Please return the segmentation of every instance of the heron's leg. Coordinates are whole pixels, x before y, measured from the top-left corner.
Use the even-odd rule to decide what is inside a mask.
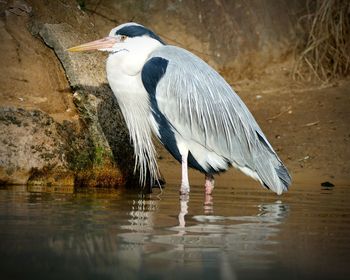
[[[211,174],[206,174],[205,177],[205,193],[208,194],[212,194],[212,192],[214,188],[214,176]]]
[[[214,213],[213,206],[213,196],[211,194],[207,194],[206,192],[205,196],[204,207],[204,214],[209,215],[207,214],[212,214]]]
[[[185,217],[187,213],[188,215],[188,206],[189,196],[188,194],[186,195],[181,195],[180,198],[180,212],[178,216],[179,224],[180,227],[185,227],[186,222],[185,221]]]
[[[182,154],[182,179],[181,183],[180,194],[187,194],[191,191],[190,190],[188,175],[188,161],[187,163],[188,152]]]

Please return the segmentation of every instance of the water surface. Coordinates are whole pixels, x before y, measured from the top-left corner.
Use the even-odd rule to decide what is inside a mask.
[[[332,188],[324,188],[317,186],[293,186],[292,190],[281,197],[256,186],[234,184],[224,187],[219,185],[212,196],[205,196],[201,186],[192,186],[191,196],[179,198],[178,186],[168,185],[160,196],[157,189],[153,195],[143,195],[133,191],[73,192],[72,188],[42,187],[4,187],[0,189],[0,263],[1,279],[191,279],[195,277],[202,279],[350,279],[350,186],[336,186]]]

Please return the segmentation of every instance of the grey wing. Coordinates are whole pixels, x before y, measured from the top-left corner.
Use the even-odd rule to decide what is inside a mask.
[[[233,165],[249,175],[256,178],[267,187],[279,193],[287,189],[291,180],[287,170],[275,152],[246,106],[239,97],[219,74],[203,61],[191,53],[173,46],[164,46],[152,54],[153,59],[159,57],[167,61],[166,70],[163,68],[162,76],[155,89],[155,98],[159,110],[166,118],[177,133],[203,147],[208,151],[224,158]]]

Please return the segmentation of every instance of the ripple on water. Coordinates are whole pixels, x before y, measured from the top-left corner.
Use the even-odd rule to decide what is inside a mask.
[[[5,279],[34,277],[46,279],[49,274],[59,278],[68,277],[118,279],[150,279],[166,277],[170,279],[200,277],[204,279],[280,279],[282,274],[284,279],[350,279],[347,261],[350,257],[350,188],[346,186],[337,186],[331,189],[308,186],[295,186],[283,196],[277,196],[254,185],[239,184],[230,186],[218,186],[213,196],[204,196],[202,187],[193,185],[191,195],[178,198],[178,186],[168,185],[161,194],[143,195],[131,191],[97,192],[72,192],[68,189],[59,189],[12,187],[0,189],[0,268]]]

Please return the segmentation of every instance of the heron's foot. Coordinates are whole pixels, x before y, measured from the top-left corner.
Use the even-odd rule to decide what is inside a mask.
[[[205,194],[207,195],[211,195],[213,191],[214,187],[214,179],[213,175],[210,175],[206,174],[205,179]]]
[[[179,190],[180,195],[188,195],[190,192],[190,188],[189,184],[181,184],[180,191]]]

